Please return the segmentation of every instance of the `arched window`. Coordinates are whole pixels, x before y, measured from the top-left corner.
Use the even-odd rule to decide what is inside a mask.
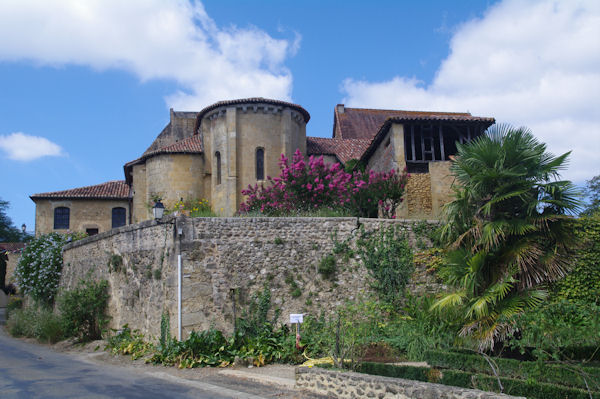
[[[70,209],[67,207],[58,207],[54,209],[54,229],[69,229],[70,221]]]
[[[256,149],[256,179],[259,180],[264,180],[264,149],[260,147]]]
[[[216,182],[217,185],[221,184],[221,155],[219,151],[218,150],[215,154],[216,163],[217,183]]]
[[[126,209],[123,207],[114,207],[116,208],[112,208],[112,228],[115,228],[123,226],[126,224]]]

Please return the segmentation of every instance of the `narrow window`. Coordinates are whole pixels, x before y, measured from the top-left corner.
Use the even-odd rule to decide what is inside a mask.
[[[217,151],[215,154],[216,162],[217,181],[217,183],[215,184],[220,185],[221,183],[221,157],[220,152]]]
[[[264,149],[262,148],[257,148],[256,151],[256,179],[259,180],[264,180]]]
[[[116,207],[112,209],[112,228],[115,228],[123,226],[126,224],[126,209],[123,207]]]
[[[92,236],[97,234],[99,233],[99,229],[97,228],[88,228],[87,227],[86,232],[88,236]]]
[[[54,209],[54,229],[69,229],[70,221],[70,209],[67,207],[58,207]]]

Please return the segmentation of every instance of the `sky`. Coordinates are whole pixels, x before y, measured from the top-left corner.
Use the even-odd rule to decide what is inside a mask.
[[[170,108],[181,111],[197,111],[217,101],[260,96],[298,103],[311,114],[306,135],[331,138],[334,106],[340,102],[349,107],[469,112],[474,115],[495,117],[497,121],[530,128],[554,155],[572,151],[569,165],[561,176],[580,185],[600,173],[600,2],[596,0],[534,0],[388,1],[282,0],[244,1],[222,0],[198,1],[176,0],[2,0],[0,6],[0,199],[10,201],[8,215],[18,227],[24,222],[30,232],[34,229],[35,205],[28,197],[35,193],[61,190],[123,179],[123,164],[139,157],[168,122]]]

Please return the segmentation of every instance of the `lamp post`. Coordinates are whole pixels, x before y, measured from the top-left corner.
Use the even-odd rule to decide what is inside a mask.
[[[22,232],[25,233],[26,233],[26,225],[24,222],[21,227]]]
[[[153,215],[156,220],[162,219],[164,212],[165,208],[161,201],[159,199],[155,204],[153,208]]]

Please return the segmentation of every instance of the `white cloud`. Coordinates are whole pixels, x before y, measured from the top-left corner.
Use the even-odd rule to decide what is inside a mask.
[[[0,61],[28,60],[43,65],[61,66],[71,64],[89,66],[100,70],[115,68],[129,70],[142,80],[155,79],[174,79],[182,90],[166,98],[169,105],[181,110],[196,110],[218,100],[255,96],[262,96],[286,100],[291,98],[292,77],[283,62],[296,51],[299,38],[291,41],[275,39],[257,28],[218,27],[208,15],[200,2],[181,0],[166,1],[162,0],[58,0],[54,1],[30,0],[0,1]]]
[[[62,148],[56,144],[43,137],[29,135],[19,132],[6,135],[0,135],[0,147],[7,155],[9,159],[21,161],[31,161],[46,156],[59,156],[64,155]]]
[[[580,182],[600,173],[600,4],[597,0],[549,1],[528,1],[506,0],[490,8],[481,19],[475,19],[459,27],[451,40],[449,56],[443,61],[430,85],[426,85],[414,78],[397,77],[385,82],[376,82],[348,79],[343,82],[344,101],[348,106],[451,111],[469,111],[474,115],[495,117],[497,121],[529,126],[540,140],[547,143],[550,150],[557,154],[573,150],[570,169],[563,173],[564,177]]]

